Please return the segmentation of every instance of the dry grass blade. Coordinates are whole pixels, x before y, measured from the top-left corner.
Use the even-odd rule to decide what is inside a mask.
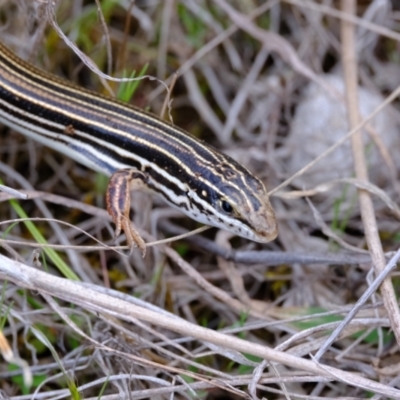
[[[0,191],[1,191],[10,195],[15,198],[27,200],[26,199],[29,197],[25,194],[24,194],[17,190],[3,185],[0,185]]]
[[[358,106],[357,85],[358,87],[354,23],[342,20],[342,36],[344,73],[346,84],[346,98],[350,128],[353,129],[359,124],[360,119]],[[372,201],[368,192],[364,190],[358,190],[361,214],[365,231],[366,238],[375,270],[377,275],[385,269],[385,259],[381,243],[378,232],[377,222]],[[398,345],[400,345],[400,312],[395,293],[391,279],[385,279],[382,284],[381,291]],[[363,149],[362,133],[359,131],[352,136],[352,145],[356,177],[362,181],[368,181],[368,174]],[[342,0],[342,10],[351,15],[355,14],[356,3],[355,0]]]
[[[273,195],[276,197],[287,199],[295,199],[303,197],[309,197],[328,192],[333,189],[336,185],[340,183],[353,185],[358,188],[368,192],[371,194],[376,196],[382,200],[385,204],[393,213],[396,217],[400,219],[400,209],[397,205],[396,202],[391,199],[386,192],[375,185],[368,181],[364,181],[353,178],[342,178],[329,182],[323,183],[311,189],[303,190],[299,190],[287,192],[278,192]]]
[[[307,66],[301,61],[293,47],[281,36],[269,31],[265,31],[255,26],[247,16],[242,15],[235,10],[224,0],[216,0],[216,3],[225,11],[226,11],[234,23],[254,37],[262,42],[266,49],[276,52],[286,61],[289,63],[294,70],[319,84],[334,96],[337,96],[334,90],[322,80]]]
[[[126,321],[130,321],[134,318],[154,324],[160,328],[172,330],[179,333],[229,349],[254,355],[270,361],[279,363],[330,378],[334,377],[351,385],[393,397],[400,400],[400,391],[359,376],[284,353],[279,352],[262,345],[252,343],[186,322],[182,320],[178,320],[149,310],[144,310],[126,302],[92,290],[88,288],[84,288],[76,282],[65,280],[42,272],[0,255],[0,277],[26,288],[47,294],[84,307],[95,312],[105,313]]]
[[[270,195],[274,195],[278,191],[287,186],[292,182],[298,177],[304,174],[322,160],[328,155],[334,151],[348,140],[361,129],[370,121],[377,115],[386,107],[400,96],[400,86],[398,86],[385,100],[382,104],[375,109],[368,117],[364,119],[360,122],[352,129],[341,139],[337,141],[334,145],[328,148],[313,161],[301,169],[269,192]]]
[[[352,310],[347,314],[345,318],[340,324],[332,333],[328,339],[315,355],[315,359],[319,360],[324,353],[332,344],[347,325],[369,298],[379,287],[389,274],[389,273],[395,269],[400,258],[400,249],[392,258],[382,271],[377,275],[373,283],[369,287],[368,289],[359,299]]]
[[[270,193],[280,232],[278,239],[264,245],[198,224],[151,195],[133,191],[131,217],[148,248],[145,259],[136,250],[130,255],[123,236],[115,243],[113,225],[103,203],[107,178],[11,130],[2,110],[13,98],[4,100],[1,55],[0,69],[0,131],[0,267],[0,283],[4,283],[0,307],[0,347],[8,361],[0,363],[0,394],[14,400],[67,398],[142,399],[198,398],[203,400],[281,398],[337,399],[384,398],[400,399],[398,317],[392,286],[398,290],[400,274],[395,267],[399,251],[399,218],[400,124],[399,5],[389,0],[342,1],[343,7],[358,6],[350,12],[333,0],[268,0],[260,2],[185,0],[152,1],[76,0],[1,0],[0,5],[0,42],[33,65],[101,94],[109,94],[167,120],[232,157],[262,181]],[[74,109],[82,118],[86,106],[101,114],[100,104],[83,102]],[[59,264],[64,265],[77,282],[60,279]],[[151,79],[134,78],[139,85],[122,84],[141,71]],[[31,389],[24,387],[24,373],[29,370],[33,379]],[[176,158],[204,156],[188,151],[174,154]],[[176,179],[188,179],[179,168],[172,169]],[[63,130],[63,120],[45,122]],[[216,183],[206,167],[201,175]],[[139,155],[158,163],[151,152]],[[251,188],[251,182],[243,182],[236,189]],[[119,152],[124,158],[130,145]],[[350,127],[346,118],[347,110],[351,116]]]
[[[379,34],[393,39],[400,42],[400,34],[386,27],[379,25],[373,23],[364,19],[360,18],[353,14],[348,13],[343,10],[337,10],[332,7],[307,0],[282,0],[287,3],[288,3],[311,10],[323,13],[334,17],[340,19],[338,20],[345,21],[351,23],[355,26],[360,26],[364,28],[368,31],[374,32]],[[384,1],[380,3],[383,4],[387,3]]]

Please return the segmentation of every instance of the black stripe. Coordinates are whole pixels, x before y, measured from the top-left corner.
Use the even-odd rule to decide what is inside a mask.
[[[169,174],[182,180],[187,183],[189,187],[199,190],[204,186],[198,178],[202,176],[203,180],[209,181],[217,186],[223,184],[223,177],[214,175],[211,169],[203,165],[189,153],[184,151],[180,148],[169,141],[165,137],[161,137],[156,144],[167,152],[166,154],[157,150],[157,148],[150,147],[136,140],[128,140],[123,136],[116,134],[111,131],[100,128],[96,125],[83,122],[70,117],[61,111],[57,112],[30,101],[26,101],[23,97],[18,97],[8,91],[0,82],[0,97],[5,101],[27,114],[31,114],[40,118],[51,121],[66,127],[71,125],[75,130],[84,132],[91,136],[107,143],[111,143],[116,146],[147,160],[151,163],[155,163],[159,168],[163,169]],[[75,134],[74,139],[82,142],[94,147],[99,152],[111,156],[126,165],[135,167],[140,169],[141,165],[132,161],[130,158],[123,157],[87,138]],[[143,139],[147,141],[150,132],[138,129],[133,123],[131,127],[126,127],[132,135],[139,139]],[[54,132],[61,136],[66,135],[65,131],[60,129],[56,130],[55,127],[42,124],[43,128]],[[17,88],[29,97],[33,96],[33,93],[27,93],[27,88]],[[76,114],[76,108],[71,109],[66,105],[63,110]],[[179,163],[180,162],[189,168],[191,172],[185,171]],[[18,118],[27,118],[22,113],[17,115]],[[173,156],[180,161],[176,163],[170,156]],[[116,123],[115,129],[121,130],[121,127]],[[33,118],[34,124],[38,121]],[[110,125],[110,121],[103,121],[107,123]],[[52,105],[48,100],[47,105]]]
[[[87,117],[88,112],[98,113],[97,107],[102,109],[106,115],[113,119],[116,117],[112,113],[122,115],[131,121],[140,121],[148,126],[167,133],[169,142],[176,142],[177,146],[181,146],[183,142],[199,156],[210,163],[221,161],[220,154],[211,146],[204,143],[178,127],[174,126],[168,122],[159,120],[156,116],[122,102],[85,89],[76,87],[72,83],[55,76],[46,73],[22,61],[7,50],[1,49],[6,55],[0,53],[0,62],[6,66],[14,72],[16,76],[20,75],[24,76],[41,87],[52,91],[52,101],[59,93],[71,99],[68,103],[73,104],[73,100],[77,100],[85,103],[85,109],[78,105],[74,108],[73,113]],[[25,94],[38,98],[38,92]],[[66,99],[60,99],[62,107],[66,103]],[[60,106],[59,102],[55,102],[54,106]],[[17,89],[25,92],[22,86]],[[156,136],[160,138],[160,132]],[[60,85],[53,84],[53,81]],[[49,100],[47,97],[43,100]],[[11,85],[15,86],[15,82]]]
[[[75,150],[80,154],[85,155],[89,158],[103,170],[107,170],[111,174],[115,172],[115,168],[94,156],[84,148],[75,143],[80,142],[86,144],[128,168],[134,168],[142,171],[152,178],[148,183],[149,188],[154,191],[161,194],[168,202],[175,204],[169,195],[158,188],[154,181],[161,187],[165,187],[173,192],[177,197],[186,194],[179,187],[153,169],[148,167],[142,168],[142,164],[129,157],[124,157],[102,146],[90,139],[81,137],[75,124],[76,133],[73,144],[64,139],[70,136],[65,134],[64,130],[42,120],[38,120],[35,115],[47,120],[47,116],[40,115],[43,110],[39,111],[37,106],[30,105],[32,113],[23,113],[17,112],[12,108],[8,108],[0,101],[0,109],[7,114],[24,121],[31,126],[37,128],[52,132],[55,136],[48,136],[49,139],[63,144]],[[15,101],[18,101],[19,106],[23,105],[21,101],[17,100],[13,101],[8,93],[0,85],[0,98],[15,106]],[[9,120],[14,124],[26,129],[22,124]],[[178,205],[188,209],[188,204],[182,203]],[[42,136],[42,133],[37,132],[37,134]],[[18,109],[23,109],[26,107],[21,107]]]

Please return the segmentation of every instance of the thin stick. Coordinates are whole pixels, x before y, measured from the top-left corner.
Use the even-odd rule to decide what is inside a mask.
[[[391,398],[400,399],[400,390],[388,386],[371,380],[359,375],[329,366],[324,365],[267,347],[258,343],[252,343],[239,338],[193,324],[184,320],[134,305],[125,301],[83,286],[79,283],[56,277],[8,258],[0,254],[0,279],[11,281],[20,287],[26,288],[50,295],[81,306],[94,312],[106,313],[115,317],[132,323],[137,319],[147,322],[162,329],[167,329],[185,335],[231,350],[249,354],[277,363],[324,377],[334,378],[353,386],[384,395]],[[174,254],[175,262],[179,257],[172,249],[166,247],[164,250],[169,257]],[[184,260],[180,259],[179,263],[184,264]]]
[[[328,348],[336,339],[364,305],[370,297],[378,288],[387,276],[395,269],[400,258],[400,251],[399,249],[389,262],[385,268],[376,278],[369,288],[364,293],[343,320],[332,333],[317,352],[314,358],[315,360],[319,360],[320,358]]]
[[[358,78],[356,56],[356,49],[354,23],[343,19],[341,27],[343,68],[346,86],[346,99],[350,129],[353,129],[359,125],[360,119],[358,104]],[[371,197],[368,191],[359,188],[358,190],[361,213],[366,239],[376,273],[377,276],[385,270],[385,258],[379,236],[376,218]],[[386,309],[398,344],[400,344],[400,315],[393,287],[389,277],[382,282],[381,291]],[[368,182],[368,174],[363,149],[363,144],[362,133],[359,129],[352,137],[351,141],[356,175],[357,179]],[[342,0],[342,11],[350,15],[355,15],[356,11],[356,0]],[[322,349],[317,354],[318,358],[322,356]],[[335,338],[330,337],[330,341]]]

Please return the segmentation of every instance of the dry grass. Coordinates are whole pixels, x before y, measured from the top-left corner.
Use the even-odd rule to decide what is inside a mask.
[[[104,178],[4,127],[0,137],[0,175],[4,184],[30,196],[30,200],[17,200],[47,242],[35,241],[15,207],[8,200],[16,195],[0,191],[0,277],[2,281],[0,350],[6,362],[0,365],[0,398],[32,399],[91,398],[115,399],[176,398],[233,399],[239,398],[300,399],[400,398],[398,283],[397,260],[399,221],[397,172],[400,143],[396,136],[391,146],[357,105],[357,84],[380,97],[378,109],[388,107],[396,125],[399,120],[397,98],[400,91],[399,42],[399,11],[390,9],[390,1],[359,1],[355,10],[353,0],[333,1],[214,1],[172,0],[147,2],[122,0],[48,2],[27,0],[0,0],[1,40],[28,61],[101,93],[118,93],[118,81],[105,79],[104,73],[118,78],[149,63],[146,73],[159,80],[142,79],[131,103],[161,115],[168,85],[177,77],[167,114],[176,124],[236,158],[266,182],[279,220],[280,236],[275,242],[262,246],[212,229],[196,236],[150,247],[144,260],[138,251],[130,255],[124,246],[114,246],[112,225],[104,207]],[[346,108],[349,122],[339,144],[320,150],[318,142],[304,140],[294,147],[289,145],[296,113],[313,84],[328,98]],[[180,234],[199,226],[145,195],[135,194],[134,220],[147,242]],[[53,247],[78,279],[61,279],[56,257],[41,249]],[[326,82],[323,75],[342,72],[347,86],[344,94]],[[292,157],[312,153],[313,163],[290,169]],[[327,153],[333,151],[344,159],[354,158],[356,169],[345,169]],[[313,181],[313,170],[339,173],[335,179],[329,178]],[[327,124],[320,140],[330,136],[333,127]],[[374,165],[370,147],[376,148],[377,161]],[[309,124],[321,115],[310,112]],[[372,141],[367,147],[361,136]]]

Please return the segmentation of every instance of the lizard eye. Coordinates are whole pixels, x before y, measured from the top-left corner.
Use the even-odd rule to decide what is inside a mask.
[[[223,200],[221,202],[221,207],[224,212],[228,214],[231,214],[233,212],[233,208],[227,201]]]

